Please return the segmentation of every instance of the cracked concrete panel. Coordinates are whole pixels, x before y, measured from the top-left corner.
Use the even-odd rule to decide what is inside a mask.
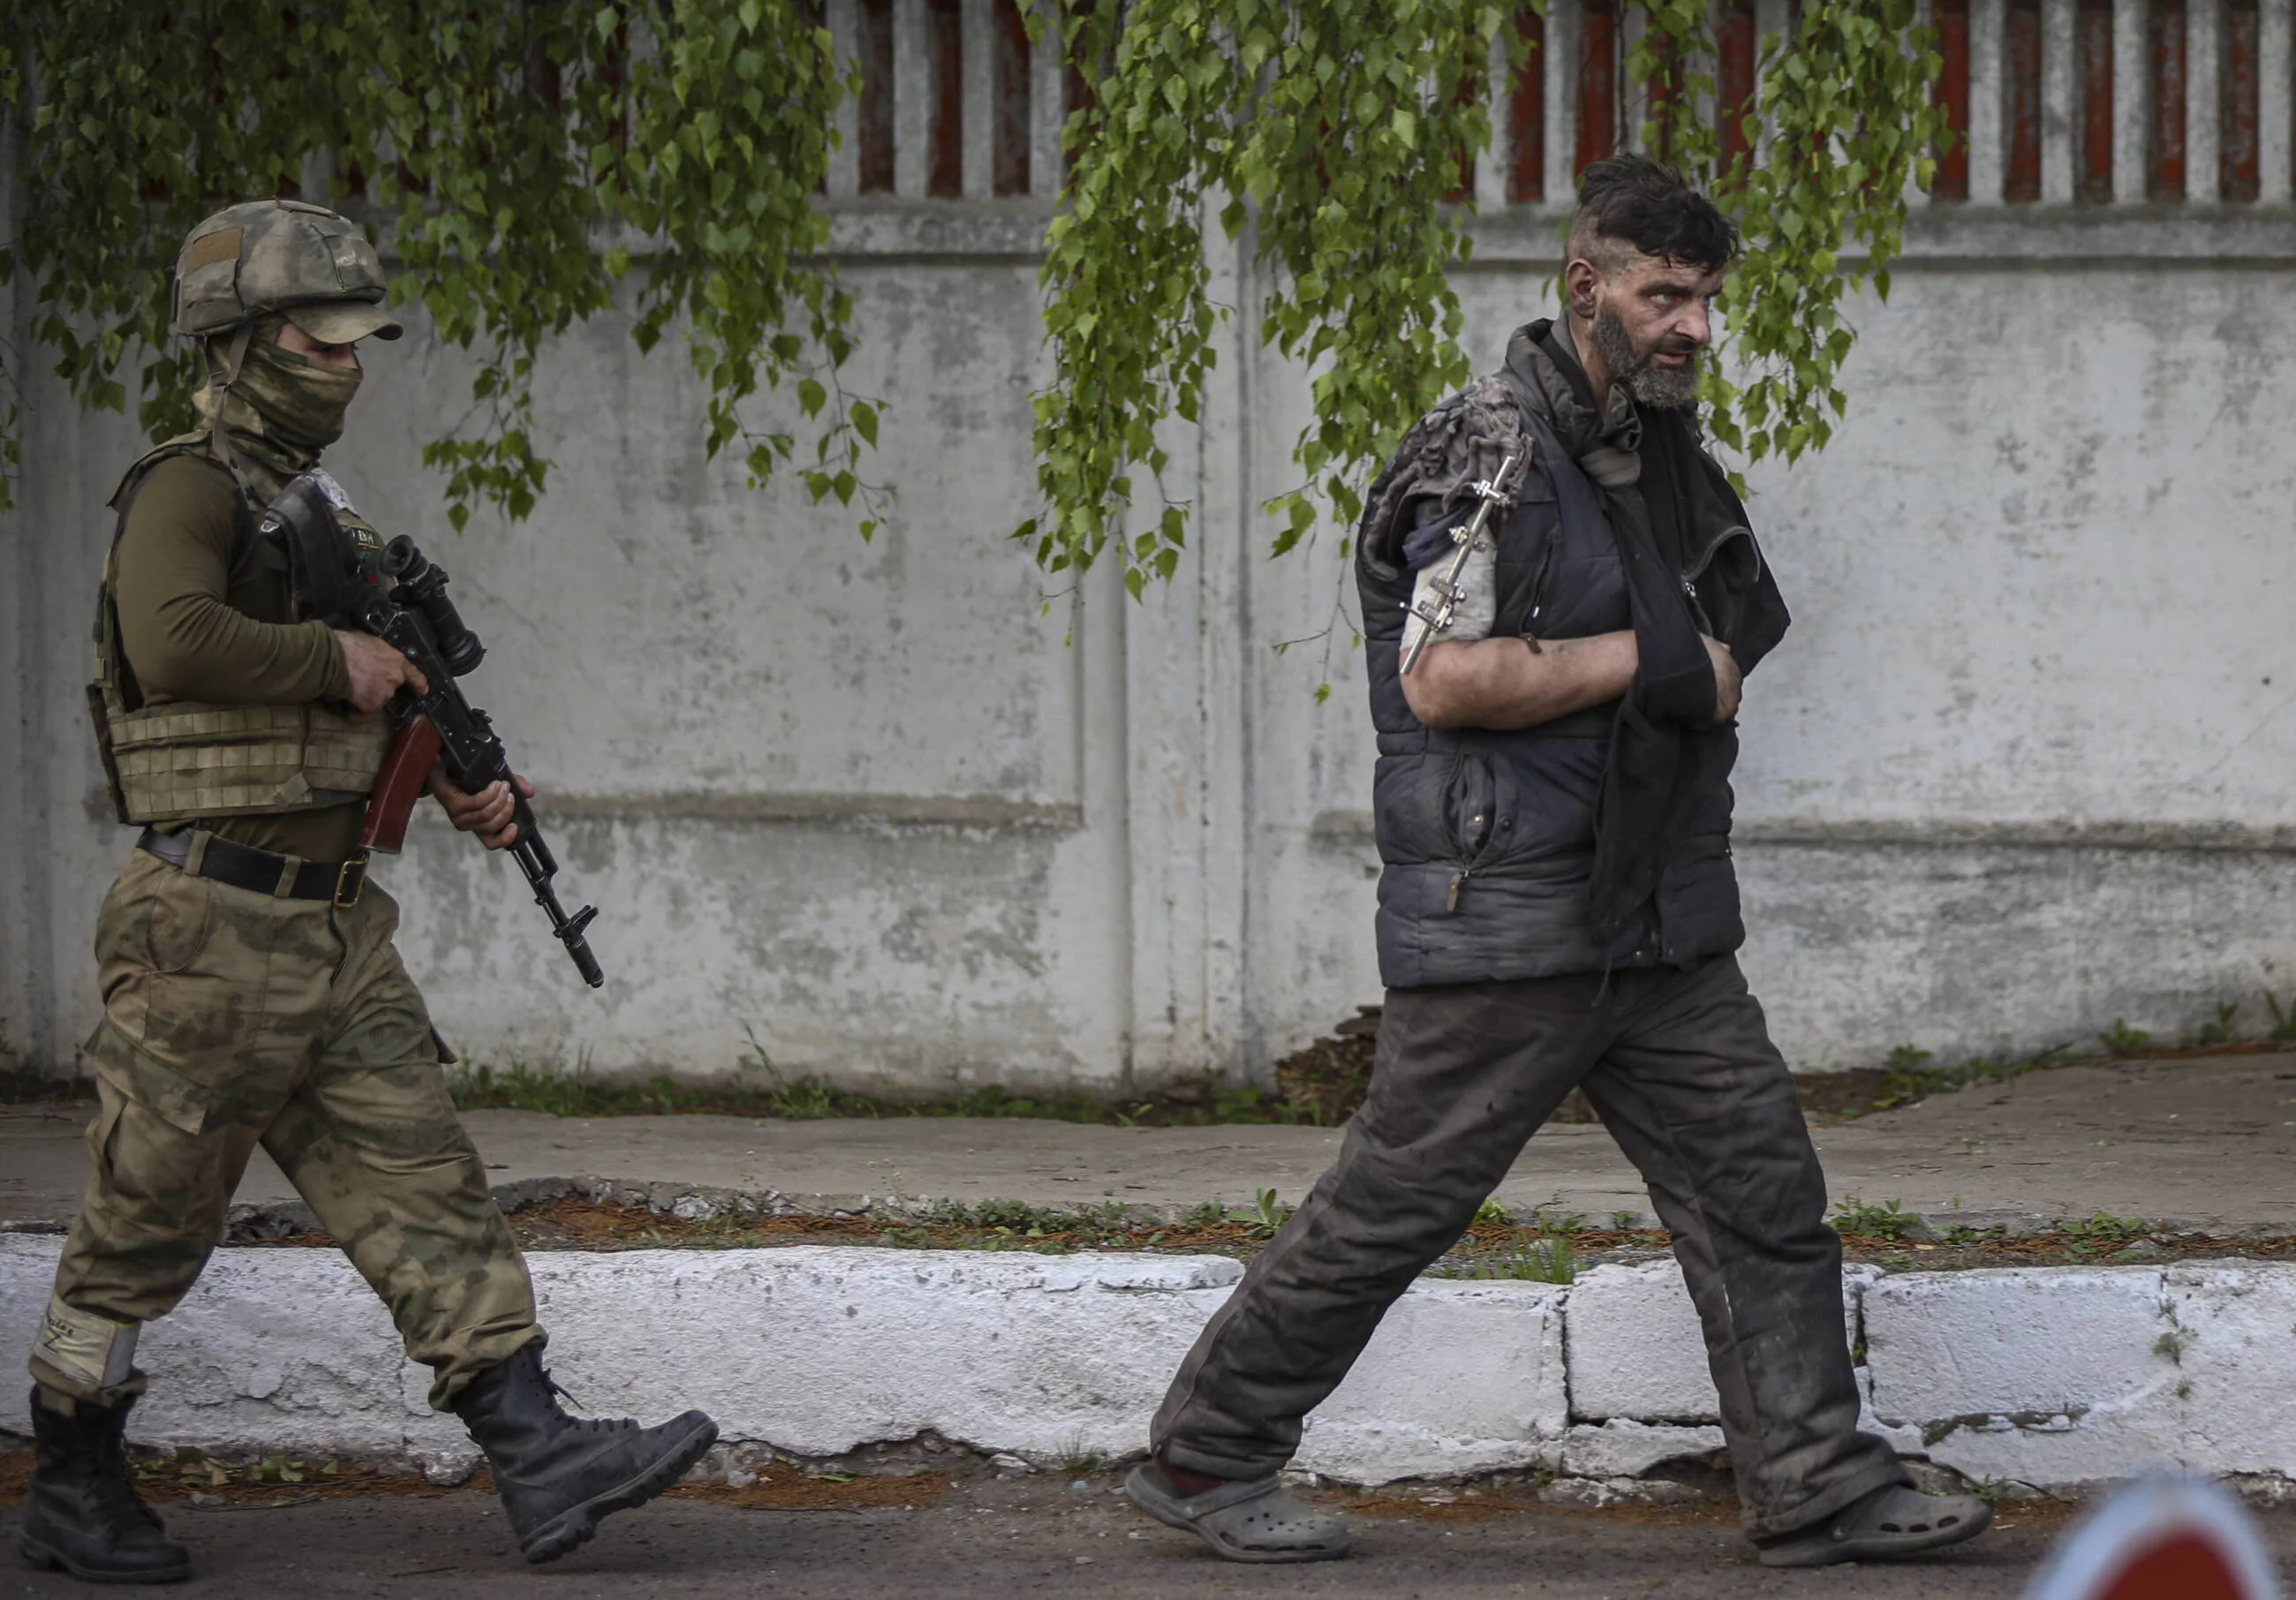
[[[1772,1015],[1780,1044],[1798,1067],[1870,1064],[1897,1042],[1933,1049],[1946,1060],[1980,1053],[2022,1054],[2071,1040],[2087,1045],[2118,1016],[2166,1041],[2182,1037],[2221,997],[2243,1002],[2247,1031],[2267,1022],[2255,991],[2284,981],[2290,966],[2286,907],[2296,903],[2296,854],[2261,849],[2113,849],[1986,841],[1980,830],[1971,842],[1833,844],[1767,839],[1752,827],[1737,847],[1749,937],[1741,961]]]
[[[2173,1350],[2175,1327],[2160,1269],[2009,1269],[1885,1276],[1865,1295],[1865,1325],[1874,1411],[1885,1424],[1918,1428],[1931,1458],[1976,1478],[2061,1485],[2125,1474],[2149,1462],[2177,1459],[2183,1426],[2182,1375]]]
[[[461,1437],[459,1424],[435,1421],[423,1401],[429,1374],[409,1383],[399,1342],[384,1307],[348,1264],[333,1251],[296,1250],[219,1251],[178,1310],[148,1325],[137,1345],[137,1364],[151,1375],[150,1390],[133,1415],[134,1440],[160,1448],[186,1445],[219,1452],[265,1454],[323,1450],[392,1461],[421,1458]],[[37,1319],[46,1302],[62,1242],[56,1238],[4,1236],[0,1248],[0,1365],[20,1374]],[[0,1387],[0,1428],[29,1432],[24,1384]]]
[[[1672,1424],[1710,1424],[1718,1420],[1717,1393],[1708,1366],[1702,1331],[1677,1267],[1668,1261],[1636,1267],[1601,1265],[1575,1280],[1564,1316],[1570,1374],[1570,1409],[1573,1421],[1589,1422],[1620,1417]]]
[[[1570,1412],[1573,1422],[1598,1422],[1616,1416],[1680,1425],[1718,1423],[1718,1399],[1710,1370],[1702,1329],[1677,1266],[1669,1260],[1632,1267],[1605,1264],[1583,1274],[1573,1283],[1564,1314],[1570,1377]],[[1858,1297],[1877,1275],[1872,1268],[1851,1267],[1844,1271],[1844,1340],[1855,1347]]]
[[[658,1416],[695,1404],[718,1415],[728,1443],[824,1456],[924,1436],[1046,1462],[1085,1451],[1119,1456],[1144,1448],[1148,1422],[1181,1358],[1242,1274],[1227,1258],[791,1248],[719,1251],[539,1252],[531,1258],[554,1369],[592,1414]],[[2166,1268],[2036,1268],[1859,1277],[1874,1417],[1898,1445],[1975,1478],[2062,1487],[2123,1475],[2160,1461],[2283,1483],[2296,1473],[2290,1334],[2296,1330],[2296,1267],[2237,1263]],[[1694,1330],[1669,1314],[1656,1271],[1601,1268],[1568,1288],[1522,1283],[1421,1282],[1399,1301],[1354,1373],[1309,1424],[1300,1465],[1357,1483],[1546,1465],[1620,1494],[1668,1461],[1708,1456],[1722,1441],[1711,1424],[1684,1421]],[[153,1384],[135,1421],[136,1442],[226,1451],[408,1460],[451,1478],[475,1458],[457,1424],[422,1405],[426,1374],[403,1360],[382,1309],[343,1259],[325,1250],[225,1250],[178,1312],[151,1325],[141,1351]],[[62,1245],[54,1236],[0,1235],[0,1362],[21,1362]],[[1619,1395],[1655,1367],[1662,1382],[1599,1424],[1572,1423],[1565,1395]],[[1585,1329],[1652,1322],[1659,1338],[1590,1343],[1565,1331],[1565,1309]],[[0,1391],[0,1429],[25,1430],[22,1387]]]
[[[532,1258],[555,1361],[594,1411],[658,1414],[709,1397],[726,1436],[821,1456],[927,1432],[986,1449],[1054,1456],[1072,1448],[1113,1455],[1144,1448],[1147,1422],[1173,1369],[1241,1270],[1224,1258],[1040,1257],[828,1248],[650,1255],[642,1271],[628,1271],[629,1257],[564,1254]],[[660,1360],[664,1345],[682,1352],[676,1364]]]
[[[791,466],[752,489],[737,446],[711,459],[700,424],[707,382],[671,349],[644,357],[630,341],[628,302],[554,341],[537,364],[535,434],[554,463],[547,496],[533,520],[515,525],[483,509],[461,537],[446,531],[418,448],[436,430],[435,397],[463,392],[469,362],[419,329],[371,368],[339,473],[379,526],[417,533],[453,571],[463,611],[494,651],[471,685],[545,788],[589,794],[819,792],[1078,800],[1075,653],[1062,645],[1065,619],[1039,615],[1042,578],[1026,548],[1002,537],[1035,509],[1031,483],[1004,465],[1026,460],[1041,339],[1033,270],[1021,262],[963,266],[964,315],[950,316],[944,273],[860,262],[841,275],[865,338],[840,376],[846,392],[886,399],[879,448],[864,458],[863,479],[898,486],[865,543],[857,532],[863,504],[816,503]],[[743,419],[754,432],[811,437],[792,390],[756,396]]]
[[[2277,440],[2296,399],[2296,322],[2277,275],[2236,270],[2176,272],[2174,316],[2164,317],[2157,267],[2051,273],[1926,270],[1902,275],[1882,318],[1869,321],[1843,382],[1859,398],[1833,447],[1805,468],[1756,472],[1756,518],[1797,606],[1796,636],[1749,686],[1743,792],[1752,815],[2276,822],[2296,734],[2290,681],[2261,612],[2241,603],[2296,582],[2296,558],[2272,516],[2296,490],[2296,465]]]
[[[1327,1401],[1310,1415],[1296,1465],[1354,1482],[1376,1483],[1413,1476],[1442,1476],[1551,1465],[1569,1420],[1562,1331],[1564,1288],[1528,1283],[1480,1284],[1422,1280],[1388,1313],[1357,1366]]]
[[[1896,1275],[1879,1279],[1864,1296],[1864,1331],[1874,1382],[1874,1410],[1888,1422],[1927,1422],[1995,1413],[2039,1415],[2091,1410],[2119,1398],[2149,1392],[2170,1374],[2152,1347],[2166,1330],[2161,1270],[2155,1268],[1988,1268],[1965,1272]],[[2034,1336],[2039,1327],[2079,1328],[2081,1334],[2073,1345]]]
[[[529,1258],[553,1371],[591,1414],[658,1417],[695,1404],[713,1412],[726,1439],[822,1456],[930,1432],[957,1443],[1044,1460],[1087,1452],[1118,1456],[1146,1448],[1148,1423],[1181,1358],[1242,1273],[1229,1258],[807,1248],[718,1251],[538,1252]],[[332,1453],[414,1461],[450,1477],[476,1460],[457,1424],[423,1406],[426,1374],[404,1361],[384,1311],[346,1261],[326,1250],[242,1250],[222,1252],[180,1310],[152,1325],[142,1346],[153,1386],[135,1418],[138,1442],[261,1453]],[[1314,1418],[1301,1465],[1365,1483],[1533,1465],[1548,1460],[1565,1424],[1559,1289],[1535,1284],[1422,1283],[1406,1294],[1349,1382]],[[21,1362],[61,1245],[56,1239],[0,1235],[0,1302],[8,1311],[0,1359]],[[0,1392],[0,1427],[27,1428],[20,1389]]]
[[[1092,1084],[1121,1058],[1109,1013],[1088,1000],[1112,956],[1111,931],[1096,925],[1094,854],[1061,831],[822,824],[770,829],[586,819],[557,830],[559,853],[577,893],[604,908],[590,936],[610,978],[600,996],[568,997],[562,953],[497,863],[429,828],[390,878],[421,937],[407,954],[443,1030],[466,1057],[633,1071],[681,1067],[689,1078],[729,1077],[759,1049],[785,1077],[820,1072],[849,1087],[915,1091],[997,1081],[1015,1089]]]
[[[2296,1479],[2296,1278],[2284,1269],[2256,1263],[2169,1267],[2165,1276],[2169,1314],[2164,1333],[2173,1350],[2182,1423],[2177,1458],[2201,1471],[2276,1473]]]
[[[1727,1448],[1718,1425],[1650,1424],[1627,1417],[1614,1417],[1597,1425],[1576,1424],[1567,1433],[1560,1458],[1562,1473],[1570,1477],[1597,1479],[1640,1478],[1669,1462],[1710,1456]]]

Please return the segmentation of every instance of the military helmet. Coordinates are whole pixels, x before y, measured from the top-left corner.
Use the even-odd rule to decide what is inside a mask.
[[[350,221],[324,207],[291,200],[267,200],[233,205],[199,223],[187,238],[176,267],[172,332],[194,338],[223,332],[258,316],[281,313],[320,343],[340,344],[370,335],[396,340],[404,330],[383,307],[388,284],[376,250]]]

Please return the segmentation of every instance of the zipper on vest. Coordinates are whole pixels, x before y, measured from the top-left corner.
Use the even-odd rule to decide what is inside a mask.
[[[1549,578],[1554,562],[1555,546],[1561,536],[1560,525],[1551,530],[1543,544],[1537,566],[1534,570],[1529,587],[1530,606],[1529,621],[1536,625],[1541,618],[1548,597]]]
[[[1713,631],[1711,622],[1699,596],[1694,579],[1687,575],[1680,578],[1682,587],[1693,618],[1701,632],[1711,635]]]
[[[1457,911],[1463,888],[1472,872],[1471,868],[1462,870],[1454,875],[1449,883],[1447,899],[1447,913],[1454,913]]]

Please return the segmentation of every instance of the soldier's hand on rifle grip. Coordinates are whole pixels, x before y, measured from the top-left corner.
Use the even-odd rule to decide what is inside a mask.
[[[403,685],[420,695],[430,689],[424,675],[395,647],[373,635],[334,629],[334,633],[350,678],[349,702],[357,711],[370,715],[387,705]]]
[[[441,767],[433,769],[429,786],[456,829],[476,834],[488,850],[500,850],[515,842],[519,833],[513,819],[515,802],[508,784],[499,780],[473,795],[455,787]],[[536,792],[527,779],[516,778],[519,793],[530,800]]]

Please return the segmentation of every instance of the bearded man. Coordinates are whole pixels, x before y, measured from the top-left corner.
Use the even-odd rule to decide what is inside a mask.
[[[1373,790],[1382,862],[1376,935],[1387,997],[1367,1101],[1348,1127],[1341,1153],[1201,1333],[1152,1424],[1152,1456],[1128,1482],[1137,1504],[1240,1562],[1308,1561],[1345,1554],[1345,1527],[1280,1487],[1307,1415],[1340,1383],[1391,1302],[1452,1244],[1565,1095],[1580,1087],[1645,1180],[1702,1318],[1745,1522],[1764,1564],[1795,1567],[1913,1554],[1974,1537],[1989,1517],[1979,1498],[1921,1495],[1886,1442],[1858,1430],[1859,1394],[1845,1336],[1840,1245],[1792,1080],[1733,956],[1743,937],[1728,841],[1741,680],[1784,636],[1788,614],[1727,479],[1702,450],[1692,403],[1713,299],[1738,249],[1735,230],[1708,200],[1652,161],[1628,157],[1588,168],[1568,242],[1568,316],[1515,332],[1504,367],[1427,414],[1373,489],[1357,553],[1378,764]]]
[[[111,500],[119,517],[97,609],[96,731],[116,813],[144,829],[102,907],[95,940],[104,1018],[90,1044],[100,1106],[87,1133],[92,1170],[30,1357],[36,1466],[17,1538],[25,1560],[97,1582],[165,1582],[189,1577],[191,1560],[136,1493],[123,1433],[146,1379],[133,1361],[141,1325],[172,1310],[203,1269],[253,1149],[265,1148],[390,1309],[411,1358],[433,1368],[430,1404],[458,1414],[484,1453],[523,1554],[547,1562],[589,1538],[600,1516],[643,1503],[677,1480],[714,1442],[715,1424],[695,1410],[658,1426],[568,1417],[539,1359],[543,1339],[527,1268],[452,1104],[426,1007],[393,946],[398,907],[366,874],[362,812],[392,735],[379,710],[421,674],[390,644],[299,614],[285,551],[258,532],[266,505],[338,439],[362,376],[358,341],[399,337],[374,248],[348,220],[318,206],[270,200],[230,207],[194,228],[177,263],[173,331],[193,341],[203,373],[198,428],[136,460]],[[470,796],[435,774],[430,784],[455,825],[498,849],[516,838],[506,784]]]

